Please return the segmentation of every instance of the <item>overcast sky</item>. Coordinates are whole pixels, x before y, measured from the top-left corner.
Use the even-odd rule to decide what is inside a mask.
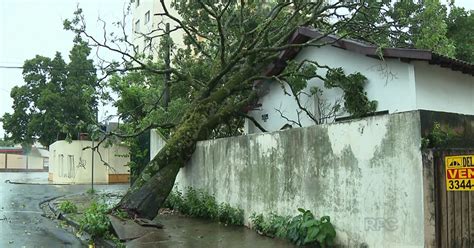
[[[72,46],[73,34],[62,29],[62,21],[67,18],[71,18],[78,3],[84,11],[90,32],[97,35],[101,34],[101,27],[97,20],[99,16],[110,23],[117,20],[121,19],[124,6],[128,0],[23,0],[0,0],[0,66],[22,66],[24,61],[32,58],[37,54],[50,57],[57,51],[63,53],[63,58],[67,59],[68,53]],[[0,117],[6,112],[11,112],[12,101],[9,95],[10,90],[13,86],[23,84],[21,69],[0,69]],[[474,9],[474,0],[456,0],[457,5],[470,9]],[[114,113],[112,108],[102,108],[99,117],[104,118],[106,109],[110,115]],[[0,138],[3,137],[4,130],[0,127]]]

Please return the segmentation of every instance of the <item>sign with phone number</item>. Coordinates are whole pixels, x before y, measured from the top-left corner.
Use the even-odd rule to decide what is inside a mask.
[[[458,156],[445,156],[446,180],[446,185],[447,191],[474,191],[474,164],[473,166],[474,155],[462,155]]]

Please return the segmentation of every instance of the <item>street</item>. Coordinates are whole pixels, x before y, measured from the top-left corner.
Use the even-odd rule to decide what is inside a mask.
[[[58,227],[56,223],[51,220],[41,216],[43,213],[39,206],[40,202],[53,197],[83,192],[90,188],[90,185],[55,185],[37,184],[40,183],[47,183],[47,173],[41,172],[29,172],[3,173],[0,173],[0,247],[24,247],[28,248],[33,247],[82,247],[80,240],[70,233]],[[125,187],[125,185],[96,185],[97,190],[113,188]],[[36,184],[9,184],[6,180],[13,182],[23,182],[28,181]]]

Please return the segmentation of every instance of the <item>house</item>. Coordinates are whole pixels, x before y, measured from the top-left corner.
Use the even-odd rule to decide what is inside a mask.
[[[314,60],[320,64],[334,68],[341,67],[346,75],[359,72],[367,78],[365,89],[368,99],[377,101],[377,108],[375,114],[395,113],[416,110],[425,110],[456,113],[468,115],[474,115],[474,64],[443,56],[427,50],[392,48],[385,48],[379,51],[384,55],[380,59],[378,47],[349,39],[341,39],[332,35],[324,36],[316,30],[308,27],[300,27],[290,39],[290,43],[302,43],[315,39],[326,44],[320,47],[306,47],[298,50],[294,49],[289,49],[281,53],[279,59],[269,67],[267,75],[277,75],[283,71],[289,60],[300,62],[306,60]],[[315,125],[314,121],[305,114],[298,105],[287,84],[283,85],[274,81],[261,82],[258,86],[263,93],[254,109],[248,113],[267,131],[273,131],[288,127]],[[308,81],[308,85],[304,91],[309,94],[300,94],[299,99],[300,103],[314,116],[320,119],[322,123],[329,123],[350,117],[346,111],[338,111],[335,115],[327,117],[320,110],[322,102],[327,107],[341,102],[343,91],[337,88],[326,89],[321,79],[313,79]],[[245,129],[247,134],[261,132],[252,121],[246,120]],[[309,95],[312,86],[323,90],[320,95]],[[327,70],[318,68],[318,75],[324,76]]]
[[[48,157],[47,150],[37,147],[33,147],[28,151],[21,147],[0,147],[0,171],[46,171],[47,169]]]
[[[128,163],[130,162],[129,149],[124,145],[119,144],[109,145],[101,144],[94,152],[89,148],[94,146],[93,141],[87,140],[75,140],[70,142],[62,140],[54,142],[50,147],[49,174],[48,179],[54,183],[59,183],[82,184],[91,183],[91,179],[93,174],[94,183],[106,184],[117,183],[128,183],[130,173]]]

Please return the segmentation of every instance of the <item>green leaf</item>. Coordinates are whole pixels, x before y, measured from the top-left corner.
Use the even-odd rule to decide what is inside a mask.
[[[303,223],[301,227],[305,228],[309,227],[316,226],[320,225],[320,221],[314,219],[310,219],[312,220],[309,220]]]
[[[311,243],[315,241],[318,234],[320,230],[318,226],[317,228],[316,226],[308,229],[308,232],[306,237],[304,241],[304,245],[305,244]]]

